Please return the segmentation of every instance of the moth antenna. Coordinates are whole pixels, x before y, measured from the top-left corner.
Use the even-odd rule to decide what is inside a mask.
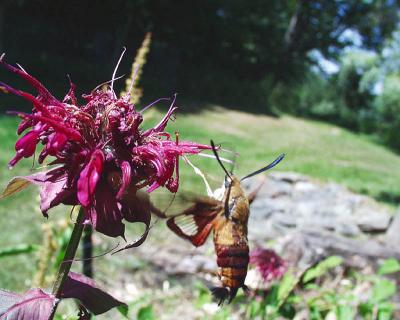
[[[111,90],[114,94],[114,96],[116,96],[114,91],[113,90],[113,86],[117,70],[118,70],[119,65],[122,60],[123,57],[126,50],[126,47],[123,47],[123,50],[118,61],[116,66],[112,75],[111,84],[110,86]]]
[[[215,144],[214,144],[213,140],[210,141],[212,148],[212,150],[218,162],[228,177],[232,180],[232,177],[231,176],[224,166],[216,150]]]
[[[286,154],[281,154],[271,163],[264,167],[254,172],[249,174],[242,178],[241,179],[240,181],[242,181],[246,179],[256,175],[272,168],[275,166],[284,159],[285,155]]]

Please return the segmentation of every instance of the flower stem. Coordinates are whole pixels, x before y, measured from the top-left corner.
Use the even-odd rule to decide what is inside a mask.
[[[84,226],[83,224],[84,218],[84,211],[82,207],[81,207],[78,214],[69,242],[67,246],[65,254],[63,259],[60,265],[55,282],[53,286],[52,294],[59,299],[61,295],[63,288],[63,286],[66,280],[76,253],[82,234]],[[49,320],[53,319],[59,302],[58,299],[54,306],[51,314]]]
[[[92,238],[93,230],[91,225],[86,225],[83,232],[82,244],[81,245],[82,249],[83,261],[83,274],[88,277],[92,278],[93,276],[93,258],[92,260],[93,252],[93,242]]]

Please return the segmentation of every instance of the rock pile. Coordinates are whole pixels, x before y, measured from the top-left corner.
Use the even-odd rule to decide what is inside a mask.
[[[310,263],[322,256],[333,254],[347,255],[349,259],[358,256],[364,258],[385,258],[393,256],[400,259],[400,212],[396,215],[387,207],[378,203],[369,197],[351,192],[344,187],[334,183],[321,183],[305,176],[293,173],[271,173],[267,178],[257,177],[247,182],[245,186],[247,190],[255,190],[265,179],[256,199],[251,206],[251,217],[249,223],[249,237],[250,241],[261,244],[269,240],[274,240],[274,246],[289,249],[285,256],[294,263]]]

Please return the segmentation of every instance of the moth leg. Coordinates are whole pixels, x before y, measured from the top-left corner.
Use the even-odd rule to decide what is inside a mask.
[[[168,217],[165,213],[165,211],[163,211],[158,208],[151,202],[150,203],[150,209],[151,213],[155,214],[158,217],[164,219],[168,218]]]

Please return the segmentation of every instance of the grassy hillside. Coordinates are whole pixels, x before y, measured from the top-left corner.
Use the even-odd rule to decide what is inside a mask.
[[[341,128],[320,122],[299,119],[288,116],[277,118],[234,111],[230,111],[222,108],[218,108],[199,114],[179,115],[176,124],[170,126],[170,130],[179,130],[183,139],[191,139],[201,142],[208,143],[210,138],[219,143],[240,153],[238,160],[238,166],[235,170],[239,176],[254,170],[271,161],[280,153],[286,153],[286,159],[274,170],[299,172],[314,177],[323,181],[332,181],[340,183],[357,192],[365,193],[381,200],[389,199],[400,199],[400,157],[386,148],[376,144],[368,137],[358,135]],[[215,161],[207,159],[201,159],[201,166],[205,171],[221,177],[222,173]]]
[[[255,170],[274,159],[279,153],[286,153],[286,158],[275,171],[294,171],[308,175],[324,181],[333,181],[341,183],[353,190],[366,193],[378,198],[387,197],[400,197],[400,157],[387,149],[373,143],[366,137],[360,136],[334,126],[318,122],[298,119],[291,117],[273,118],[261,115],[254,115],[216,107],[198,114],[178,114],[177,121],[168,126],[170,132],[179,131],[182,140],[187,139],[209,144],[210,139],[240,153],[235,171],[240,176]],[[0,249],[22,243],[41,243],[41,225],[45,220],[38,211],[37,190],[31,188],[13,197],[0,202],[0,224],[2,228],[0,235]],[[0,117],[0,139],[2,146],[0,157],[0,186],[4,187],[11,176],[28,174],[32,165],[32,159],[23,161],[11,171],[7,169],[7,163],[14,155],[15,131],[19,119],[7,117]],[[23,280],[31,277],[36,264],[34,254],[0,259],[0,287],[19,289],[25,288],[27,284]],[[215,186],[222,181],[223,173],[214,159],[196,157],[192,160],[208,175]],[[194,175],[188,166],[182,165],[182,189],[203,192],[204,188],[199,177]],[[150,119],[147,123],[156,122],[162,117],[162,113],[154,109],[145,113],[145,118]],[[50,215],[50,219],[67,214],[66,208],[59,208]]]

